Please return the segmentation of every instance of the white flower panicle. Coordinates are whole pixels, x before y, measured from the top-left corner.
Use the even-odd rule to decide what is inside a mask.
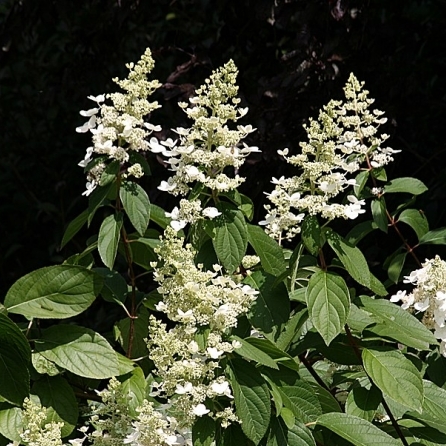
[[[150,102],[146,99],[161,85],[157,80],[147,81],[147,74],[151,72],[154,66],[154,62],[149,49],[147,49],[137,64],[130,63],[126,65],[129,70],[129,75],[125,80],[113,79],[125,92],[87,97],[97,104],[94,108],[80,112],[81,115],[89,118],[87,122],[75,130],[80,133],[92,132],[93,146],[88,148],[84,159],[78,165],[86,168],[93,160],[93,154],[100,155],[99,164],[94,165],[87,171],[87,182],[86,191],[82,194],[88,196],[99,184],[102,173],[106,166],[105,162],[109,160],[115,160],[122,164],[129,163],[131,152],[145,151],[150,150],[147,138],[154,131],[160,131],[161,127],[145,122],[144,118],[154,110],[160,107],[157,102]],[[127,175],[132,175],[139,179],[143,174],[141,166],[136,163],[127,167]],[[110,106],[105,103],[106,99],[111,101]]]
[[[132,422],[130,432],[122,442],[131,446],[157,446],[192,445],[192,439],[190,433],[183,430],[178,430],[175,418],[166,416],[161,410],[156,410],[153,403],[144,400],[143,405],[137,409],[138,415],[136,421]]]
[[[168,226],[160,244],[156,249],[160,262],[154,265],[154,279],[159,283],[158,292],[164,297],[156,306],[157,310],[164,312],[170,320],[178,323],[169,330],[166,325],[151,316],[148,344],[149,355],[162,382],[157,385],[157,393],[170,399],[174,416],[178,421],[180,427],[191,426],[196,417],[209,413],[226,425],[235,420],[231,402],[226,411],[211,413],[206,401],[219,397],[225,397],[230,401],[232,397],[230,385],[221,374],[220,361],[229,353],[240,346],[238,342],[225,340],[228,330],[237,325],[237,318],[248,311],[258,292],[247,285],[235,282],[231,277],[222,275],[220,265],[215,265],[213,271],[207,271],[200,265],[196,266],[194,261],[196,253],[190,244],[183,246],[184,240],[176,235],[176,230]]]
[[[141,406],[136,408],[137,417],[130,413],[129,404],[130,397],[124,391],[122,383],[113,377],[106,388],[98,393],[101,398],[102,402],[93,402],[92,407],[92,412],[88,423],[93,427],[93,431],[85,435],[91,443],[97,446],[104,446],[128,444],[132,446],[160,446],[183,445],[192,445],[190,433],[178,429],[177,422],[174,417],[168,417],[165,413],[166,407],[159,405],[155,407],[154,403],[144,400]],[[72,445],[77,446],[83,442],[82,438]]]
[[[277,152],[289,163],[299,168],[299,174],[291,178],[272,179],[275,189],[267,195],[271,203],[265,206],[267,213],[265,220],[259,223],[266,226],[266,230],[272,238],[280,239],[291,239],[300,232],[299,224],[306,215],[320,215],[325,219],[331,220],[335,218],[354,219],[364,212],[365,202],[352,194],[347,195],[345,204],[331,201],[341,193],[356,184],[355,179],[350,176],[361,169],[361,164],[366,163],[366,169],[382,167],[393,160],[392,155],[398,151],[381,146],[390,136],[378,133],[379,126],[387,121],[380,110],[368,110],[375,100],[368,98],[368,91],[363,90],[363,86],[352,73],[344,89],[346,101],[330,101],[320,112],[318,120],[310,120],[310,124],[305,127],[308,137],[308,142],[300,143],[301,154],[289,156],[288,148]]]
[[[391,297],[390,302],[402,302],[401,308],[417,312],[423,312],[422,323],[428,328],[434,331],[434,336],[441,341],[440,350],[445,357],[446,355],[446,262],[437,255],[434,259],[427,260],[422,264],[422,268],[412,271],[410,275],[404,278],[404,283],[409,283],[416,286],[408,295],[406,291],[399,291]]]
[[[64,425],[64,422],[55,422],[45,423],[47,416],[47,409],[44,407],[28,398],[25,398],[23,405],[24,409],[22,412],[22,422],[25,429],[19,434],[22,442],[29,446],[55,446],[62,445],[61,434],[61,430]]]
[[[236,97],[238,92],[236,83],[237,69],[232,60],[214,72],[196,92],[196,96],[190,99],[190,104],[184,103],[179,104],[193,123],[190,129],[178,128],[174,130],[178,136],[177,140],[159,141],[153,136],[148,144],[153,152],[160,153],[167,158],[174,175],[167,180],[162,182],[159,189],[175,195],[185,195],[190,191],[192,183],[200,183],[216,192],[226,192],[236,188],[245,180],[236,173],[244,162],[245,158],[251,153],[260,151],[257,147],[251,147],[241,141],[249,134],[256,130],[249,125],[239,125],[235,128],[230,128],[228,123],[235,122],[247,114],[248,109],[238,107],[240,99]],[[227,168],[233,168],[235,174],[232,178],[226,173]]]
[[[219,265],[214,266],[215,271],[205,271],[202,267],[194,265],[196,253],[190,244],[183,247],[183,239],[176,236],[173,228],[167,228],[161,243],[155,250],[161,260],[161,265],[155,267],[154,278],[159,284],[158,291],[163,297],[162,302],[158,304],[160,308],[171,320],[180,322],[187,326],[193,327],[206,325],[223,333],[227,328],[236,327],[238,316],[247,312],[256,296],[257,292],[247,285],[236,283],[231,277],[221,274]]]

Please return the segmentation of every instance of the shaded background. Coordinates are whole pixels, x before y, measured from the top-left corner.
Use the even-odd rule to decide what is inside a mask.
[[[176,1],[134,0],[21,0],[0,1],[0,296],[17,279],[33,269],[60,262],[70,254],[83,250],[86,238],[95,231],[82,231],[62,252],[58,248],[67,223],[86,207],[87,199],[81,196],[85,181],[79,163],[90,143],[90,135],[77,134],[74,129],[85,121],[78,112],[92,105],[85,97],[117,90],[111,78],[126,76],[125,62],[137,61],[148,45],[152,50],[156,64],[153,76],[165,84],[155,95],[165,106],[153,116],[152,122],[163,126],[163,136],[168,136],[169,126],[188,125],[176,104],[190,95],[212,71],[232,58],[240,70],[239,83],[243,104],[251,109],[245,121],[258,129],[249,142],[260,147],[263,153],[252,155],[241,173],[248,178],[243,188],[256,201],[256,219],[263,217],[264,191],[270,189],[270,178],[290,173],[275,151],[288,147],[296,153],[299,141],[305,140],[302,124],[332,98],[342,98],[342,88],[351,71],[364,83],[389,120],[383,130],[392,135],[388,145],[402,151],[388,170],[388,176],[416,176],[428,185],[431,191],[416,202],[426,213],[433,228],[445,225],[446,174],[444,133],[446,110],[446,5],[444,0],[366,0],[180,0]],[[143,184],[156,204],[170,206],[155,188],[167,174],[163,166],[151,157],[153,176]],[[377,240],[370,240],[367,259],[373,259],[382,248]]]

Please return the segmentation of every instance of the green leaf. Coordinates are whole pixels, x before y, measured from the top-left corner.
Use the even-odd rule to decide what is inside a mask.
[[[287,428],[291,428],[295,423],[296,421],[295,417],[293,413],[290,409],[286,407],[282,407],[280,411],[280,416],[284,423]]]
[[[399,215],[398,220],[400,222],[402,222],[410,226],[415,232],[417,237],[419,241],[429,230],[429,226],[428,221],[424,214],[420,211],[415,209],[406,209]]]
[[[153,262],[158,260],[157,256],[154,251],[154,249],[160,242],[159,238],[155,240],[148,238],[142,237],[134,239],[131,237],[129,237],[131,241],[130,246],[131,253],[133,262],[138,265],[149,271],[153,269],[150,264]],[[120,250],[122,246],[121,244]]]
[[[193,446],[211,446],[213,443],[215,438],[216,424],[215,420],[207,416],[203,416],[198,418],[197,418],[192,427],[192,434]]]
[[[226,428],[220,430],[220,432],[217,431],[216,446],[231,446],[235,445],[240,446],[253,446],[253,442],[247,438],[248,437],[244,434],[240,424],[236,423],[232,423]]]
[[[230,199],[246,217],[250,222],[253,217],[254,206],[252,200],[247,196],[240,193],[236,189],[220,194]]]
[[[360,296],[354,301],[362,308],[372,315],[374,320],[383,326],[380,331],[381,335],[389,337],[405,345],[421,350],[430,350],[430,344],[437,344],[437,340],[430,330],[415,317],[410,313],[386,299],[373,299],[367,296]]]
[[[377,410],[382,399],[382,395],[378,388],[372,385],[370,389],[363,387],[356,387],[351,390],[347,398],[345,408],[347,414],[361,418],[366,420],[372,422],[375,416]]]
[[[150,219],[163,229],[165,229],[169,224],[171,220],[169,217],[166,217],[164,209],[152,203],[150,205]]]
[[[423,193],[429,189],[423,184],[423,182],[415,178],[407,177],[393,179],[384,186],[384,193],[408,193],[414,195],[419,195]]]
[[[321,406],[322,411],[323,413],[336,412],[343,412],[338,402],[334,396],[326,389],[315,382],[308,382],[312,386]]]
[[[361,361],[356,355],[351,346],[347,336],[344,334],[339,334],[328,346],[324,344],[318,345],[319,352],[327,359],[337,364],[348,365],[361,365]]]
[[[427,380],[423,380],[423,384],[425,395],[423,403],[421,415],[415,412],[407,414],[436,429],[445,434],[446,434],[446,427],[445,423],[446,417],[446,408],[445,404],[446,398],[446,390]]]
[[[419,242],[420,245],[424,244],[445,245],[446,243],[446,227],[442,227],[428,232],[422,236]]]
[[[371,208],[373,219],[377,226],[380,230],[386,233],[388,232],[388,222],[386,212],[386,206],[385,201],[383,197],[371,201]]]
[[[277,285],[275,277],[262,271],[255,271],[243,281],[259,291],[256,299],[253,303],[247,316],[252,325],[256,328],[261,330],[265,335],[269,335],[274,338],[280,333],[279,327],[288,321],[290,312],[290,305],[286,288],[282,281]]]
[[[136,366],[135,362],[118,352],[114,352],[116,353],[117,360],[118,362],[118,369],[119,371],[117,375],[119,376],[126,375],[130,373],[132,373]]]
[[[135,367],[131,372],[127,374],[120,377],[119,376],[119,380],[122,384],[121,388],[124,395],[126,395],[127,401],[127,405],[130,410],[131,414],[136,417],[139,413],[135,410],[142,405],[146,394],[145,390],[146,384],[144,373],[141,367]]]
[[[419,372],[412,362],[405,357],[401,352],[396,350],[388,351],[383,351],[368,349],[363,349],[362,356],[364,368],[374,383],[382,392],[393,400],[409,409],[421,413],[424,394],[422,378]]]
[[[21,405],[23,401],[29,394],[30,382],[30,377],[28,368],[31,360],[31,350],[27,340],[15,323],[2,313],[0,315],[0,397],[9,402],[15,405]]]
[[[307,216],[304,220],[302,224],[301,232],[302,240],[304,244],[307,249],[312,255],[317,256],[320,248],[322,247],[322,241],[320,225],[316,216]]]
[[[279,388],[275,383],[267,374],[263,373],[262,372],[262,376],[268,384],[270,393],[273,400],[274,405],[276,412],[276,414],[278,417],[281,413],[283,409],[283,401]]]
[[[19,445],[21,441],[20,433],[23,430],[22,411],[19,407],[9,407],[4,409],[0,409],[0,434],[12,441],[16,441]]]
[[[112,192],[116,187],[116,183],[113,182],[105,186],[97,186],[89,197],[88,216],[88,226],[90,225],[93,218],[96,212],[104,203],[107,198]]]
[[[132,350],[131,358],[137,358],[147,356],[148,352],[146,343],[144,340],[148,335],[148,328],[149,324],[148,319],[148,312],[146,308],[142,306],[139,310],[137,318],[133,320]],[[115,336],[126,353],[128,352],[131,331],[130,329],[132,321],[128,317],[117,322],[115,329]]]
[[[368,170],[364,170],[357,175],[355,179],[355,184],[353,189],[356,197],[359,197],[369,177],[369,172]]]
[[[99,186],[105,186],[113,182],[116,178],[119,172],[121,163],[117,160],[115,160],[108,164],[102,173],[100,177],[99,184]]]
[[[61,242],[60,249],[61,249],[77,234],[87,221],[88,217],[88,210],[85,210],[70,222],[67,227],[64,234]]]
[[[271,425],[266,446],[315,446],[316,444],[311,432],[303,423],[297,422],[290,428],[287,427],[283,421],[277,418],[272,418]]]
[[[308,310],[305,308],[300,311],[292,316],[285,324],[282,331],[276,341],[276,346],[280,349],[286,351],[296,337],[300,336],[301,330],[304,324],[308,319]]]
[[[354,280],[360,284],[368,288],[377,294],[383,296],[388,294],[385,288],[378,279],[371,274],[366,260],[361,251],[356,247],[345,241],[341,236],[330,229],[326,229],[326,236],[329,244],[336,254],[343,265]]]
[[[268,339],[264,339],[256,337],[250,337],[244,340],[248,343],[265,353],[271,358],[275,360],[277,364],[280,363],[289,368],[293,370],[299,370],[299,365],[292,356],[277,347],[273,342]]]
[[[368,326],[375,323],[375,319],[371,317],[369,313],[363,310],[358,308],[354,303],[352,303],[347,323],[352,330],[356,331],[361,332]]]
[[[10,313],[20,314],[30,319],[34,318],[49,319],[62,319],[74,316],[86,310],[93,302],[102,289],[103,282],[101,277],[88,269],[79,266],[63,265],[58,265],[38,269],[24,276],[12,285],[5,298],[5,305]]]
[[[268,354],[264,352],[260,349],[252,345],[247,341],[236,336],[232,336],[231,340],[239,341],[242,346],[233,351],[242,357],[255,362],[275,369],[279,368],[277,364]]]
[[[142,154],[133,150],[131,150],[127,153],[129,153],[129,164],[140,164],[141,167],[145,175],[149,176],[151,175],[151,171],[149,163],[147,161],[146,157]]]
[[[240,359],[234,358],[230,362],[229,374],[234,395],[237,416],[240,417],[242,429],[246,436],[256,444],[258,444],[267,431],[269,425],[271,412],[271,405],[268,387],[260,373],[253,364]]]
[[[77,375],[88,378],[99,379],[104,379],[119,375],[118,360],[115,352],[106,339],[92,330],[83,327],[72,325],[57,325],[44,330],[41,339],[35,341],[35,345],[36,351],[41,353],[44,357],[61,367]]]
[[[228,273],[233,273],[239,266],[246,252],[248,237],[247,230],[247,226],[242,212],[238,210],[228,203],[219,203],[218,208],[221,214],[212,221],[215,223],[215,238],[213,238],[213,245],[218,258]]]
[[[147,194],[143,188],[134,182],[124,181],[120,189],[120,198],[127,215],[129,217],[130,221],[140,235],[143,236],[148,226],[150,218],[150,212],[151,208],[149,198]]]
[[[120,237],[120,232],[122,225],[122,212],[117,214],[112,214],[105,218],[100,227],[98,238],[98,248],[99,254],[105,266],[106,266],[112,271],[118,248]]]
[[[251,225],[247,225],[248,234],[248,239],[249,243],[260,258],[263,269],[268,273],[278,277],[286,271],[287,265],[284,257],[283,248],[274,240],[265,233],[263,229],[258,226]]]
[[[101,291],[101,294],[104,300],[117,303],[122,304],[124,303],[127,296],[128,291],[128,287],[127,283],[123,277],[116,271],[105,268],[94,268],[93,271],[100,275],[104,280],[104,285]]]
[[[339,276],[333,273],[320,270],[313,274],[310,279],[307,288],[306,299],[310,318],[313,324],[320,334],[327,345],[342,331],[347,320],[350,308],[350,296],[348,288],[344,280]]]
[[[395,439],[378,428],[369,422],[361,418],[347,414],[341,413],[328,413],[320,416],[317,421],[317,424],[323,426],[336,433],[336,434],[349,441],[356,446],[400,446],[400,441]]]
[[[54,376],[58,375],[63,371],[54,364],[54,363],[46,359],[44,356],[37,352],[32,352],[32,362],[33,366],[38,373],[44,375]]]
[[[31,390],[31,393],[38,396],[42,406],[47,407],[47,414],[46,423],[55,422],[63,422],[62,433],[62,437],[68,436],[75,428],[78,418],[78,406],[76,397],[72,388],[64,378],[60,376],[49,377],[45,376],[35,382]]]
[[[380,181],[384,181],[383,182],[387,181],[387,175],[386,171],[384,167],[377,167],[379,168],[374,168],[371,172],[373,177]]]
[[[279,390],[282,396],[284,406],[291,410],[296,418],[298,420],[304,423],[314,422],[322,412],[321,406],[312,386],[303,380],[299,380],[292,386],[283,386],[279,388]]]
[[[407,251],[405,252],[394,255],[389,263],[387,270],[388,274],[390,280],[396,284],[397,282],[398,284],[404,265],[408,253]]]
[[[375,222],[369,220],[360,223],[352,228],[349,232],[345,238],[346,242],[354,246],[360,241],[367,235],[378,228]]]

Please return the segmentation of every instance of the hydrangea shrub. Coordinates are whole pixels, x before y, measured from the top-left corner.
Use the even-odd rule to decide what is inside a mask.
[[[425,216],[412,206],[417,196],[428,190],[421,181],[409,177],[387,180],[385,169],[399,151],[386,146],[389,136],[380,131],[386,120],[383,112],[373,108],[373,99],[352,73],[346,81],[344,101],[330,101],[305,128],[309,139],[301,144],[299,154],[283,148],[278,153],[296,169],[292,177],[273,178],[263,220],[255,225],[252,200],[237,190],[245,180],[239,171],[248,156],[261,150],[249,144],[249,135],[257,129],[246,123],[248,110],[238,96],[237,69],[233,60],[213,72],[188,102],[179,104],[190,122],[190,128],[174,127],[163,140],[155,112],[162,105],[148,99],[161,84],[148,78],[155,66],[149,48],[137,64],[128,64],[129,74],[125,80],[113,79],[122,91],[88,97],[96,105],[80,114],[89,119],[75,131],[92,135],[92,144],[79,164],[86,174],[87,209],[68,225],[61,245],[67,244],[83,226],[101,218],[98,234],[91,238],[83,251],[54,266],[39,269],[18,280],[7,293],[0,314],[0,439],[3,444],[38,446],[61,445],[205,446],[254,445],[328,446],[361,445],[433,445],[446,443],[446,373],[446,264],[438,255],[421,263],[416,254],[418,246],[446,244],[446,228],[430,230]],[[398,250],[382,261],[388,275],[380,279],[372,271],[360,247],[362,238],[380,230],[390,237],[401,237]],[[165,210],[150,201],[140,179],[150,176],[150,165],[157,155],[172,174],[157,186],[160,191],[176,197],[176,207]],[[101,333],[78,323],[82,314],[100,298],[121,310],[112,333]],[[411,247],[398,228],[401,224],[411,227],[419,242]],[[389,210],[384,197],[395,194],[401,204]],[[360,221],[342,233],[338,221]],[[418,266],[410,273],[410,260]]]

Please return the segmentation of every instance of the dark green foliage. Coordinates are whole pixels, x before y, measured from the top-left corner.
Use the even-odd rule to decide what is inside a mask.
[[[293,154],[304,137],[302,124],[330,99],[341,95],[341,87],[351,71],[363,81],[390,118],[385,130],[394,136],[389,145],[404,152],[396,159],[391,176],[415,176],[425,182],[431,191],[425,209],[434,228],[445,224],[441,201],[444,197],[444,168],[439,160],[444,147],[439,143],[446,104],[442,101],[446,59],[441,48],[446,36],[444,4],[441,0],[421,1],[412,0],[357,2],[316,0],[311,2],[300,0],[288,2],[270,0],[235,2],[229,0],[168,2],[130,0],[74,2],[69,1],[9,0],[0,5],[0,36],[3,50],[0,54],[1,131],[0,212],[2,219],[0,234],[2,292],[24,274],[36,268],[60,262],[69,255],[85,248],[85,227],[59,252],[64,228],[85,206],[86,199],[80,195],[84,186],[78,163],[90,141],[73,130],[84,121],[77,111],[90,107],[87,95],[113,91],[112,77],[125,74],[124,63],[137,59],[148,45],[152,48],[156,62],[155,76],[165,84],[157,94],[169,100],[154,120],[163,125],[163,133],[168,132],[170,123],[185,120],[175,103],[185,99],[211,70],[233,58],[240,70],[239,81],[241,96],[250,110],[250,122],[259,130],[250,136],[251,142],[261,148],[262,153],[251,157],[243,173],[249,178],[244,188],[255,201],[255,221],[263,217],[263,190],[270,188],[269,178],[287,173],[287,168],[275,152],[287,146]],[[167,173],[162,166],[151,160],[154,178],[142,186],[149,191],[150,201],[158,197],[156,186]],[[372,258],[378,244],[371,248],[368,258]]]

